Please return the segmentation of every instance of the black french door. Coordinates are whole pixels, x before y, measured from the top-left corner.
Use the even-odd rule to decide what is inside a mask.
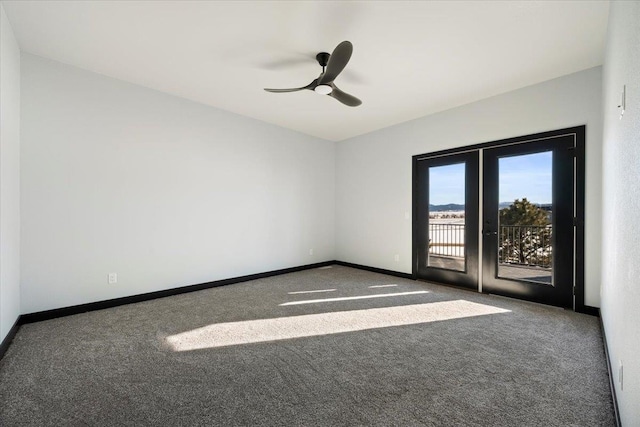
[[[584,149],[585,127],[581,126],[413,157],[414,183],[413,187],[414,213],[413,229],[414,255],[413,273],[416,278],[562,307],[584,311]]]
[[[483,269],[482,288],[484,292],[515,297],[550,305],[573,308],[574,258],[574,141],[573,136],[562,136],[545,140],[483,150]],[[510,180],[525,181],[528,177],[531,182],[520,183],[518,189]],[[537,196],[539,200],[532,200],[530,195]]]
[[[417,192],[421,195],[417,204],[418,229],[417,234],[418,250],[417,269],[419,277],[424,279],[473,289],[477,288],[478,270],[478,152],[471,152],[445,156],[420,159],[417,164]]]

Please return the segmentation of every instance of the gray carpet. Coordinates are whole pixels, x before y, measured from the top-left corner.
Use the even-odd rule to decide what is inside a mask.
[[[0,426],[160,425],[165,426],[260,425],[307,426],[361,425],[500,426],[615,426],[599,324],[596,318],[563,310],[336,266],[222,287],[22,326],[0,365]],[[395,295],[370,298],[382,294]]]

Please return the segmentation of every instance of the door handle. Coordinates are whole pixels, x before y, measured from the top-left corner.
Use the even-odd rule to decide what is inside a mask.
[[[496,235],[499,233],[496,231],[483,231],[483,234],[487,236],[492,235]]]

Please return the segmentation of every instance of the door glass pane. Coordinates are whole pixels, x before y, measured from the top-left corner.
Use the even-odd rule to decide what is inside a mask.
[[[551,285],[553,275],[552,214],[552,151],[499,158],[499,190],[498,261],[498,277],[503,278],[530,281]]]
[[[461,271],[465,271],[465,163],[450,164],[452,165],[429,167],[429,239],[428,266]]]

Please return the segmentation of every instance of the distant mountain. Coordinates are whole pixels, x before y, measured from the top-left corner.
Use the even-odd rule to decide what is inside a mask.
[[[433,212],[450,211],[461,211],[465,210],[465,205],[463,204],[452,204],[438,205],[434,205],[430,204],[429,207],[429,211]]]

